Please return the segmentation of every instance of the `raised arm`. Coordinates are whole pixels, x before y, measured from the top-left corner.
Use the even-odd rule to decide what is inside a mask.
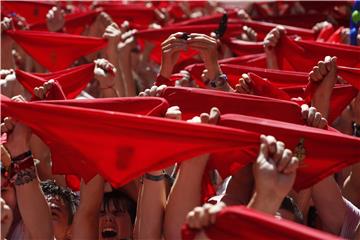
[[[165,213],[164,232],[166,239],[179,239],[181,236],[181,227],[185,220],[187,213],[195,207],[200,205],[201,201],[201,191],[203,174],[209,157],[209,155],[205,154],[183,162],[181,164],[173,187],[169,195]],[[192,118],[192,122],[216,124],[218,121],[220,114],[218,108],[211,108],[210,114],[204,113],[199,117]]]
[[[253,165],[253,170],[255,181],[255,191],[247,207],[272,215],[275,215],[279,208],[284,198],[291,190],[295,181],[296,173],[299,162],[298,158],[293,156],[291,150],[285,148],[284,143],[276,140],[273,136],[267,136],[261,135],[260,139],[261,141],[260,149],[258,157],[256,161]]]
[[[81,182],[80,197],[80,204],[74,218],[72,235],[73,239],[97,239],[99,235],[98,231],[99,227],[99,214],[102,201],[103,197],[104,187],[104,180],[101,176],[97,175],[87,183],[83,181]]]
[[[15,121],[10,118],[5,118],[4,122],[1,126],[1,132],[8,132],[8,141],[5,146],[9,152],[12,158],[12,162],[19,168],[12,168],[13,174],[10,175],[16,191],[16,197],[20,213],[25,226],[29,232],[32,239],[54,239],[53,229],[51,223],[51,215],[50,210],[40,186],[29,145],[31,134],[30,129],[20,123]]]
[[[281,36],[281,35],[285,34],[285,29],[281,26],[277,26],[277,27],[271,30],[266,36],[263,42],[264,50],[266,55],[267,67],[267,68],[272,69],[279,69],[278,63],[276,55],[275,48],[277,45]]]
[[[225,91],[233,91],[233,90],[228,83],[226,76],[222,72],[220,66],[218,62],[218,45],[216,39],[205,34],[191,33],[188,37],[187,41],[187,45],[191,48],[199,51],[200,56],[203,61],[205,65],[206,69],[203,73],[204,80],[207,84],[208,88],[210,88]]]
[[[135,225],[134,230],[134,235],[136,239],[162,239],[162,234],[164,213],[166,201],[166,181],[165,176],[163,171],[160,170],[147,173],[144,175],[141,188],[138,197],[136,217]],[[174,106],[169,108],[166,114],[166,118],[181,119],[181,113],[178,107]]]
[[[100,97],[103,98],[115,97],[119,97],[120,95],[115,85],[115,80],[118,74],[116,69],[113,64],[111,64],[108,60],[104,59],[98,59],[94,61],[95,63],[94,73],[95,79],[97,79],[99,82]]]
[[[135,47],[136,46],[134,34],[136,30],[131,30],[122,34],[122,39],[119,43],[117,47],[117,51],[119,55],[118,63],[121,70],[123,82],[124,82],[125,92],[126,96],[130,97],[136,95],[136,83],[133,77],[132,70],[132,51]]]
[[[309,81],[319,84],[313,96],[311,105],[315,107],[321,113],[323,117],[327,119],[329,114],[330,98],[335,84],[337,80],[337,74],[336,57],[327,56],[323,61],[319,61],[317,65],[313,67],[312,71],[309,74]]]

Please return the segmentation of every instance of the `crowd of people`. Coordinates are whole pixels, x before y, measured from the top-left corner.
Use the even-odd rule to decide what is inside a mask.
[[[169,1],[1,1],[1,239],[283,239],[360,239],[360,46],[360,1],[273,1],[257,2]]]

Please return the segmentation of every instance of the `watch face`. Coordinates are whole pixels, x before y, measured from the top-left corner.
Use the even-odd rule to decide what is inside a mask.
[[[214,81],[210,81],[210,83],[211,87],[216,88],[217,86],[216,87],[216,82]]]

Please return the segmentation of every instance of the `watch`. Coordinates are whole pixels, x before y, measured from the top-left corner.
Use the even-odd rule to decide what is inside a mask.
[[[211,80],[208,82],[209,84],[212,88],[216,88],[224,86],[228,79],[227,78],[226,74],[221,74],[218,76],[213,80]]]

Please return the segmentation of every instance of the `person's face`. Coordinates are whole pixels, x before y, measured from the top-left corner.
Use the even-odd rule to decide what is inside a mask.
[[[130,216],[128,212],[116,207],[113,201],[110,201],[109,205],[105,210],[103,205],[100,211],[99,226],[99,240],[111,240],[130,239],[132,236],[132,224]]]
[[[57,196],[46,196],[46,199],[49,205],[51,211],[52,219],[52,223],[55,237],[62,240],[66,239],[70,239],[69,236],[70,225],[68,223],[69,213],[70,215],[68,208],[67,208],[63,199]]]
[[[5,201],[8,206],[14,211],[16,208],[17,204],[15,190],[13,186],[9,184],[6,185],[6,182],[4,177],[2,175],[1,180],[1,196]]]

